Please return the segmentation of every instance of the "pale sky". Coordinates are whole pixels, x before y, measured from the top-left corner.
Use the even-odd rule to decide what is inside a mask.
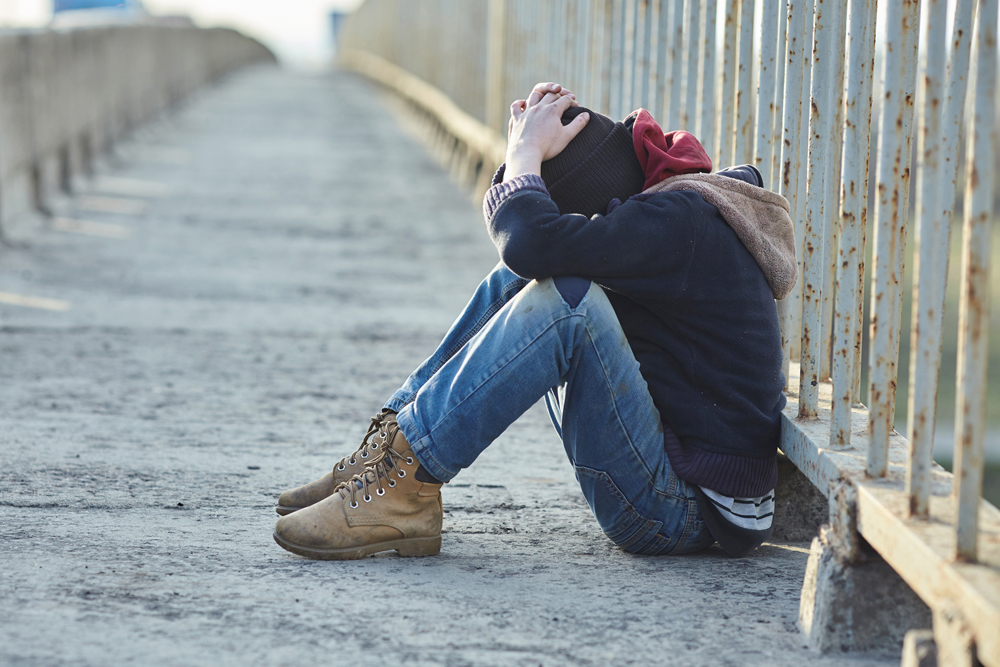
[[[264,42],[286,63],[301,66],[321,66],[330,58],[332,48],[329,14],[331,10],[349,11],[359,4],[362,0],[144,0],[144,5],[151,14],[188,15],[199,25],[233,27]],[[0,26],[44,26],[51,18],[52,0],[0,0]]]

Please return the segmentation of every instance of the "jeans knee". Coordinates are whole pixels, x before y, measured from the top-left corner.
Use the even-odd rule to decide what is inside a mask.
[[[582,300],[589,290],[592,283],[589,279],[573,276],[559,276],[553,278],[553,283],[563,300],[573,309],[577,308]]]

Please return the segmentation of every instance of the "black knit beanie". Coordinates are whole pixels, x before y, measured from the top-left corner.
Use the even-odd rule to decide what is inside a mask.
[[[605,214],[610,201],[616,198],[623,201],[642,191],[645,176],[634,150],[631,132],[623,123],[614,121],[610,118],[582,107],[571,107],[562,116],[562,125],[567,125],[578,115],[585,112],[591,114],[588,123],[560,154],[541,164],[541,174],[551,197],[562,213],[578,213],[590,217],[596,214]]]

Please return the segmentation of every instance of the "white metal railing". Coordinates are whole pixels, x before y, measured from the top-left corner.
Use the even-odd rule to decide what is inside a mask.
[[[876,45],[877,0],[368,0],[352,17],[344,32],[345,60],[392,86],[395,77],[413,77],[445,94],[468,122],[477,122],[503,146],[509,101],[525,95],[537,81],[558,81],[574,91],[582,104],[617,118],[645,106],[665,127],[687,129],[699,136],[717,166],[752,162],[791,203],[800,253],[800,284],[779,307],[790,399],[783,430],[783,450],[829,496],[829,483],[846,479],[857,487],[858,530],[934,609],[956,606],[971,629],[981,662],[1000,666],[1000,513],[982,499],[989,313],[989,260],[997,150],[994,98],[996,91],[998,0],[881,0],[884,41]],[[939,382],[950,232],[957,193],[964,203],[954,464],[954,477],[933,466],[932,449]],[[908,235],[914,240],[907,438],[893,432],[904,282],[904,254]],[[862,320],[868,226],[871,230],[869,356],[862,360]],[[482,149],[474,157],[480,172],[491,172],[498,151]],[[868,407],[860,405],[862,368],[867,363]],[[911,169],[915,166],[916,200],[910,210]],[[874,156],[874,196],[869,199],[870,158]],[[963,138],[965,165],[958,163]]]

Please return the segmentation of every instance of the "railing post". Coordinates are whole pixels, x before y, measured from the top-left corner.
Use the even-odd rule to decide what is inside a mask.
[[[784,58],[787,62],[786,75],[783,81],[784,93],[782,132],[780,146],[780,171],[777,190],[790,201],[792,208],[791,212],[796,231],[797,260],[799,264],[797,283],[790,294],[778,304],[781,321],[783,356],[783,373],[787,382],[793,343],[797,353],[799,328],[798,318],[793,317],[793,312],[797,307],[801,314],[801,262],[799,220],[799,205],[798,188],[801,169],[800,154],[802,115],[802,94],[804,74],[808,72],[808,67],[802,65],[810,45],[806,46],[805,0],[788,0],[786,10],[787,25]]]
[[[507,106],[513,100],[506,100],[504,94],[504,71],[507,61],[505,50],[506,36],[507,0],[489,0],[487,29],[486,114],[486,125],[506,136]]]
[[[839,210],[844,124],[844,79],[846,63],[845,46],[848,2],[842,0],[831,7],[838,15],[834,24],[836,28],[833,38],[833,75],[827,85],[833,87],[832,120],[836,134],[831,139],[831,152],[826,180],[827,192],[825,199],[825,223],[826,240],[824,247],[824,279],[821,294],[822,305],[821,310],[819,374],[820,380],[829,380],[831,371],[833,311],[837,257],[839,242]]]
[[[685,33],[686,73],[684,125],[678,128],[699,136],[698,124],[700,116],[700,99],[705,83],[699,75],[700,53],[700,30],[703,26],[702,17],[702,2],[698,0],[686,0]]]
[[[927,519],[929,511],[929,473],[932,460],[941,352],[943,313],[949,256],[951,211],[954,199],[944,200],[945,183],[941,173],[945,80],[948,69],[948,37],[946,32],[948,9],[947,0],[924,0],[921,13],[920,40],[921,44],[918,83],[917,107],[920,111],[917,129],[917,151],[912,320],[909,377],[907,437],[911,445],[906,480],[910,514]]]
[[[760,170],[767,188],[773,187],[771,175],[775,118],[775,90],[777,86],[777,62],[783,59],[778,53],[778,29],[779,17],[784,20],[784,13],[778,10],[780,0],[763,0],[761,38],[759,62],[759,80],[757,100],[756,127],[753,152],[754,163]]]
[[[720,109],[722,115],[721,122],[721,133],[716,164],[721,167],[731,166],[736,162],[735,151],[735,142],[737,110],[736,96],[737,92],[738,42],[739,0],[725,0],[725,16],[723,46],[723,60],[721,81],[722,91]]]
[[[716,53],[718,40],[717,31],[718,0],[704,0],[704,6],[701,49],[703,65],[702,80],[702,98],[701,119],[699,129],[699,137],[707,153],[713,160],[717,160],[717,153],[719,126],[719,112],[716,104],[717,96],[716,89],[719,82]],[[721,165],[712,163],[717,168]]]
[[[637,10],[637,24],[636,35],[638,40],[641,36],[641,47],[637,51],[637,61],[636,74],[634,86],[636,93],[633,97],[633,108],[649,108],[651,104],[651,71],[654,54],[653,47],[653,8],[654,0],[640,0]]]
[[[736,98],[736,128],[734,162],[739,164],[754,163],[753,148],[754,120],[753,58],[754,12],[754,0],[740,0],[738,71]]]
[[[634,72],[636,68],[636,25],[638,10],[637,5],[640,0],[625,0],[623,7],[622,40],[623,40],[621,78],[621,105],[619,114],[615,116],[615,120],[619,120],[633,110],[635,93],[634,88]]]
[[[997,67],[997,0],[980,0],[976,33],[975,92],[972,122],[967,135],[965,208],[963,238],[962,287],[960,302],[954,469],[954,492],[958,502],[956,553],[958,559],[973,561],[977,560],[978,520],[984,465],[984,444],[987,383],[989,309],[989,263],[991,226],[993,222],[994,171],[996,167],[997,133],[994,111]]]
[[[685,73],[684,64],[684,44],[686,32],[685,19],[685,0],[673,0],[670,21],[670,54],[671,83],[669,101],[669,112],[665,120],[669,129],[684,129],[684,77]]]
[[[830,222],[827,215],[831,189],[831,181],[840,170],[833,164],[840,151],[835,148],[842,140],[842,128],[837,121],[841,116],[836,107],[842,95],[842,80],[837,82],[838,62],[842,73],[843,41],[842,27],[846,6],[836,0],[816,0],[814,19],[814,58],[811,81],[808,159],[807,210],[803,248],[803,291],[799,418],[815,418],[818,413],[818,398],[821,360],[822,300]]]
[[[592,50],[592,75],[596,78],[592,92],[594,101],[585,104],[595,104],[598,111],[605,114],[610,114],[610,81],[611,71],[610,67],[612,38],[611,33],[613,4],[613,0],[593,0],[593,20],[595,40]]]
[[[867,460],[867,473],[873,477],[884,477],[887,467],[888,438],[892,430],[896,383],[896,356],[899,336],[903,258],[907,231],[905,199],[909,186],[909,134],[912,129],[914,81],[906,76],[915,70],[911,65],[917,56],[918,0],[901,0],[889,4],[887,15],[887,39],[882,73],[883,89],[879,130],[879,150],[876,181],[877,204],[874,231],[872,294],[870,311],[869,408],[870,443]]]
[[[861,345],[861,329],[860,310],[864,271],[871,113],[876,11],[876,0],[852,0],[850,7],[849,54],[847,73],[848,88],[844,132],[843,175],[840,196],[840,235],[837,268],[837,307],[834,317],[832,420],[829,445],[833,448],[850,446],[851,438],[851,413],[855,389],[855,372]]]
[[[777,182],[781,177],[781,143],[783,135],[783,118],[784,86],[786,58],[787,24],[787,0],[777,0],[774,10],[777,15],[778,29],[775,60],[775,81],[773,103],[772,160],[769,170],[770,174],[765,184],[766,189],[776,190],[780,187]]]

